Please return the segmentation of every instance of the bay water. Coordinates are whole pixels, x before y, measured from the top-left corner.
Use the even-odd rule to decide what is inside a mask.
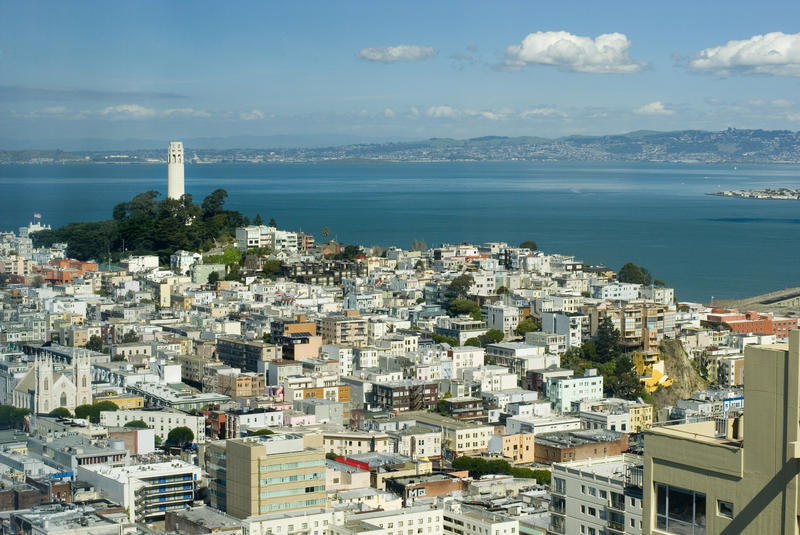
[[[629,261],[647,267],[653,275],[675,288],[678,299],[708,302],[712,298],[737,298],[800,285],[800,201],[776,201],[714,197],[705,193],[726,189],[760,189],[768,187],[800,187],[800,167],[787,165],[725,165],[658,163],[407,162],[396,163],[335,161],[326,163],[248,164],[186,164],[186,190],[198,204],[212,190],[223,187],[229,193],[225,206],[253,217],[259,212],[265,222],[274,217],[281,229],[306,231],[322,241],[322,228],[329,227],[330,237],[349,244],[408,247],[414,238],[432,246],[444,243],[503,241],[516,245],[525,240],[535,240],[544,252],[570,254],[590,264],[604,264],[615,269]],[[31,222],[33,213],[42,213],[43,222],[56,227],[70,222],[110,219],[114,205],[150,189],[166,193],[166,166],[138,164],[0,165],[0,230],[11,230]]]

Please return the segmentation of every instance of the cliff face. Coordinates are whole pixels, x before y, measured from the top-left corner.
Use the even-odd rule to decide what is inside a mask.
[[[654,393],[652,397],[652,402],[656,410],[669,405],[675,405],[677,400],[689,398],[694,391],[707,388],[707,382],[701,378],[693,366],[680,341],[676,340],[666,340],[660,345],[661,357],[664,361],[667,375],[674,379],[674,384],[668,388],[663,388]]]

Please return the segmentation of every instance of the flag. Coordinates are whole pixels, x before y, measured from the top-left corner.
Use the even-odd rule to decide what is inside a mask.
[[[34,213],[33,216],[34,218],[41,219],[42,217],[40,213]]]

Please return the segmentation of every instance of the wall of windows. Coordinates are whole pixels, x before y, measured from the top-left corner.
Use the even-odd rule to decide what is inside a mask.
[[[656,528],[665,532],[678,535],[704,535],[706,523],[706,498],[705,494],[673,486],[656,483],[657,504],[656,517]]]

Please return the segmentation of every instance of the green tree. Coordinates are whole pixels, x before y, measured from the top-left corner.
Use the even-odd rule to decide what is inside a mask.
[[[129,330],[123,334],[122,338],[121,343],[125,344],[138,342],[139,338],[137,334],[134,330]]]
[[[78,405],[75,410],[75,418],[87,419],[94,423],[99,423],[100,417],[100,413],[103,411],[116,411],[120,408],[116,404],[110,401],[101,401],[91,404]]]
[[[219,214],[223,211],[225,199],[226,199],[228,195],[226,190],[222,189],[215,189],[212,193],[205,197],[202,203],[202,214],[204,219],[209,219]]]
[[[19,429],[25,427],[26,417],[31,412],[27,409],[18,408],[11,405],[0,405],[0,427],[7,429],[10,428],[15,428]]]
[[[133,420],[124,424],[124,427],[128,428],[141,429],[148,429],[149,425],[145,422],[142,420]]]
[[[338,459],[339,455],[333,452],[327,452],[325,455],[326,459],[336,461],[334,460]]]
[[[520,248],[527,249],[534,251],[538,249],[538,246],[536,242],[531,240],[527,240],[529,241],[525,241],[520,244]]]
[[[167,442],[173,444],[182,445],[193,442],[194,438],[194,432],[189,428],[184,426],[180,426],[175,428],[170,431],[167,438]]]
[[[474,279],[472,275],[468,274],[463,274],[454,278],[449,285],[445,293],[448,298],[452,300],[457,299],[465,299],[468,297],[470,289],[474,283]]]
[[[457,347],[459,344],[457,339],[450,337],[443,336],[433,332],[432,337],[433,341],[438,344],[445,343],[453,347]]]
[[[420,271],[418,272],[424,271],[425,267],[425,263],[422,259],[418,259],[420,260],[417,260],[414,267],[415,271]]]
[[[72,414],[67,408],[63,407],[59,407],[47,413],[50,414],[48,415],[67,418],[72,417]]]
[[[597,360],[601,362],[608,362],[616,358],[621,352],[621,337],[619,331],[614,327],[610,317],[606,316],[601,322],[598,327],[595,344]]]
[[[480,308],[476,302],[468,299],[457,298],[449,301],[447,308],[450,315],[455,316],[465,314],[471,314],[474,312],[480,312]]]
[[[252,431],[252,432],[248,431],[248,436],[260,436],[271,435],[275,433],[269,429],[264,428],[256,431]]]
[[[271,341],[271,334],[269,331],[265,331],[264,333],[263,331],[262,340],[266,343],[270,343]]]
[[[480,347],[481,347],[481,343],[478,337],[472,337],[467,339],[464,343],[465,346]]]
[[[94,351],[101,352],[103,347],[102,338],[98,335],[92,335],[87,343],[84,347],[87,349]]]
[[[510,292],[509,288],[505,286],[501,286],[496,289],[496,294],[499,295],[509,294]]]
[[[537,321],[534,318],[531,317],[519,322],[515,330],[518,335],[523,336],[527,333],[541,330],[541,323]]]
[[[652,277],[646,268],[636,265],[631,262],[627,262],[620,270],[617,277],[620,282],[647,285],[651,285]]]
[[[326,225],[322,230],[322,235],[325,239],[326,238],[330,235],[330,230]]]
[[[277,223],[275,219],[273,218],[271,218],[268,224],[268,226],[272,227],[277,228]]]
[[[220,279],[220,273],[216,271],[211,271],[213,272],[209,273],[208,280],[208,284],[212,285],[217,283]]]
[[[265,277],[274,281],[280,273],[282,265],[279,260],[267,260],[263,263],[262,270]]]
[[[626,355],[619,355],[614,362],[614,372],[607,377],[604,376],[604,389],[609,396],[627,399],[634,399],[642,397],[646,394],[643,383],[639,379],[635,372],[633,363],[630,357]]]
[[[257,213],[253,221],[253,225],[255,225],[259,226],[263,225],[263,220],[261,215]]]
[[[504,339],[504,335],[502,331],[495,329],[489,329],[483,336],[486,341],[486,345],[494,343],[499,343]]]
[[[242,260],[243,254],[238,248],[234,247],[226,247],[222,255],[222,263],[228,266],[235,264],[240,264]]]

